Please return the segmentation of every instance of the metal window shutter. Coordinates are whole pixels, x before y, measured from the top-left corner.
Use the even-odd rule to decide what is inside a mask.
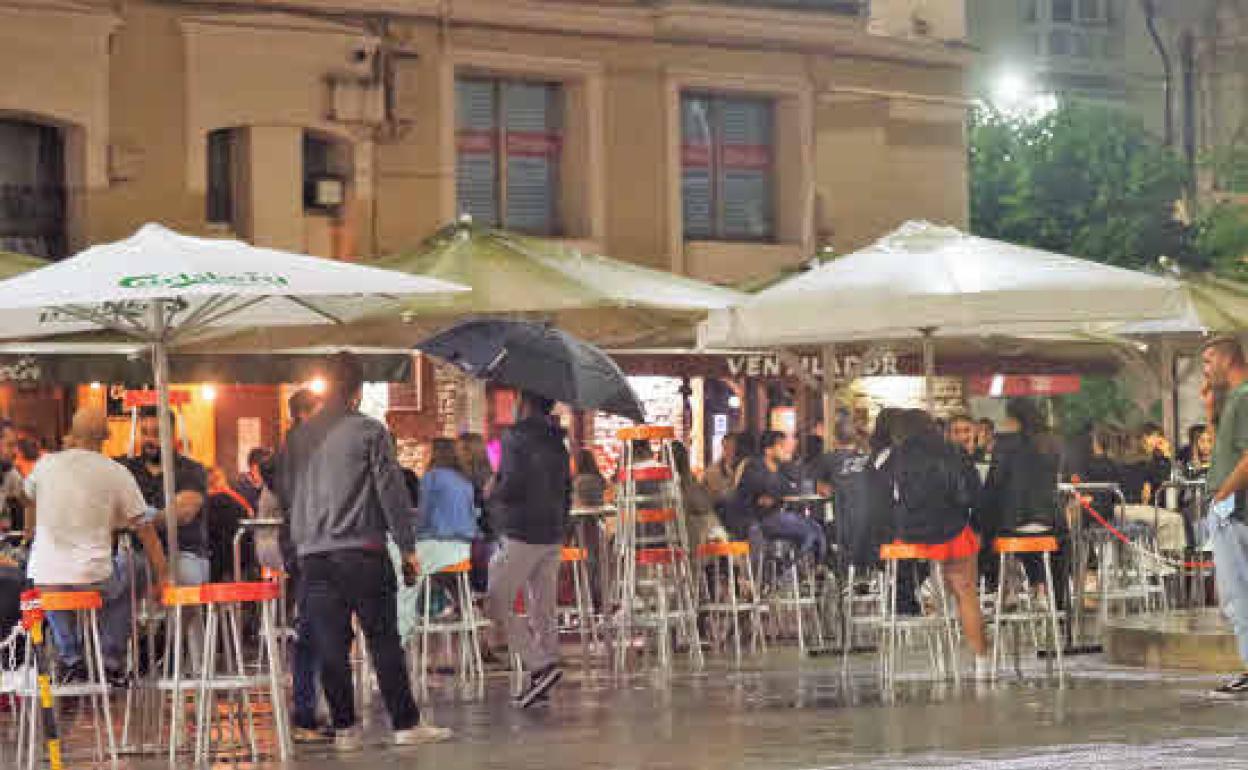
[[[773,188],[773,119],[771,102],[759,100],[725,99],[720,102],[721,139],[719,175],[722,225],[722,237],[729,239],[770,239],[774,236]]]
[[[497,123],[495,109],[495,82],[487,80],[462,80],[456,80],[458,138],[456,187],[458,211],[462,214],[470,214],[475,222],[488,226],[500,225],[498,212]]]
[[[502,95],[503,122],[506,145],[506,211],[504,219],[507,228],[528,233],[547,235],[557,233],[558,166],[561,144],[559,87],[551,84],[511,82],[503,84]]]
[[[683,231],[686,239],[704,239],[713,237],[714,231],[712,156],[714,144],[714,134],[711,112],[711,101],[708,97],[684,95],[681,99],[681,131],[682,173],[681,182]]]

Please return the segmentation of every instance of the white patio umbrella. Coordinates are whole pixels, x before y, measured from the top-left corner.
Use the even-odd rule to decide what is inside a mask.
[[[779,283],[724,311],[713,311],[699,333],[702,347],[719,348],[802,346],[923,337],[929,407],[931,403],[935,337],[1037,336],[1079,333],[1091,322],[1138,321],[1173,316],[1183,305],[1176,281],[1032,248],[967,235],[954,228],[912,221],[866,248],[835,259]]]
[[[169,429],[168,351],[229,328],[292,324],[338,324],[364,309],[361,297],[460,292],[465,288],[449,282],[257,247],[233,240],[204,239],[182,235],[150,223],[126,240],[92,247],[73,257],[0,282],[0,338],[27,338],[102,330],[117,332],[150,346],[161,428],[162,466],[171,575],[176,576],[177,524],[171,507],[174,496],[173,437]]]

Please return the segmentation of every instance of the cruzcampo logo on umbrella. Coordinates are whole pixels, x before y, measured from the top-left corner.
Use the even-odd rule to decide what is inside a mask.
[[[182,272],[170,274],[161,274],[153,273],[121,277],[118,284],[121,289],[151,289],[155,288],[186,289],[197,286],[248,287],[284,287],[290,284],[288,279],[281,274],[252,272],[236,273],[219,273],[210,271],[201,273],[192,273]]]

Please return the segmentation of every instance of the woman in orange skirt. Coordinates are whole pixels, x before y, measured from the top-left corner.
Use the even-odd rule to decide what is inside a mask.
[[[891,465],[895,535],[901,543],[922,545],[925,558],[942,564],[945,584],[956,600],[967,641],[975,656],[977,675],[987,676],[990,672],[985,629],[978,593],[978,558],[981,542],[970,526],[970,514],[976,495],[955,448],[943,439],[929,415],[921,410],[906,410],[895,420],[893,434],[894,456]]]

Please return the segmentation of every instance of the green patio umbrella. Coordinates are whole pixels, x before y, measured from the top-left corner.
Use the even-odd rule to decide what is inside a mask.
[[[283,328],[251,332],[215,339],[211,346],[219,351],[262,345],[267,349],[345,345],[366,348],[409,348],[426,336],[466,318],[483,317],[546,321],[594,344],[616,347],[691,347],[695,337],[694,325],[712,310],[727,307],[745,298],[740,292],[666,272],[602,256],[583,253],[558,242],[480,227],[466,220],[440,230],[417,249],[378,261],[376,266],[405,273],[449,280],[472,289],[460,297],[406,299],[377,302],[342,327],[331,329]]]

